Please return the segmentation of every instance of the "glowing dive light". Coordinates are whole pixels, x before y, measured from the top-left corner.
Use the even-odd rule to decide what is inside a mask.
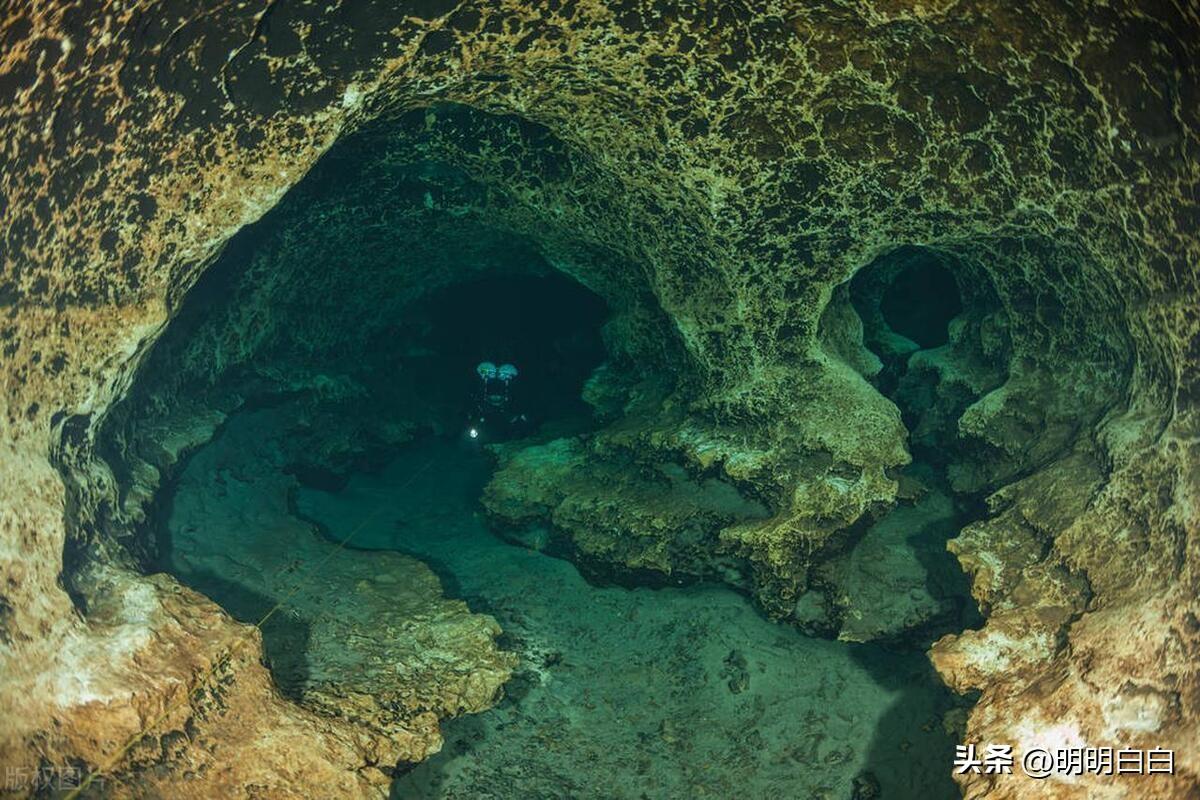
[[[468,434],[470,438],[475,439],[479,437],[479,432],[477,428],[472,427],[469,430]]]

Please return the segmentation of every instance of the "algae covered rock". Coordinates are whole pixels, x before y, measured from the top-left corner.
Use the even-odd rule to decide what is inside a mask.
[[[299,4],[151,5],[64,0],[9,8],[1,22],[0,359],[0,586],[0,756],[30,770],[45,756],[133,773],[154,759],[118,767],[121,738],[192,687],[217,655],[206,640],[241,628],[200,597],[143,570],[156,549],[141,523],[167,466],[219,422],[196,397],[235,391],[266,370],[308,395],[340,396],[380,375],[407,380],[396,359],[418,342],[414,309],[437,291],[481,275],[557,271],[593,291],[612,311],[603,333],[610,375],[588,393],[603,418],[592,433],[506,448],[487,501],[497,519],[547,525],[576,552],[618,570],[723,578],[751,589],[769,613],[835,626],[871,593],[813,608],[818,569],[844,557],[897,500],[898,468],[934,452],[957,493],[986,505],[953,545],[989,618],[982,628],[940,640],[933,657],[951,686],[984,691],[967,724],[968,737],[1022,742],[1053,723],[1087,743],[1187,748],[1200,738],[1197,618],[1198,274],[1199,18],[1191,4],[1142,2],[701,4],[654,2]],[[374,733],[278,698],[251,650],[227,664],[228,706],[247,720],[210,740],[234,772],[206,771],[206,797],[260,784],[283,796],[296,779],[366,797],[383,793],[375,759],[427,753],[434,738],[426,716],[400,747],[371,754]],[[963,304],[944,349],[928,348],[884,323],[897,276],[922,257],[948,265]],[[73,681],[72,653],[100,653],[130,644],[85,691],[45,691]],[[1112,789],[1169,798],[1194,796],[1200,777],[1181,759],[1178,776]],[[969,794],[1038,798],[1048,784],[964,776]],[[120,401],[153,406],[142,419],[163,440],[130,446]],[[323,461],[357,447],[343,427],[309,440]],[[205,760],[140,771],[157,793]],[[1064,797],[1111,790],[1111,782],[1089,778],[1050,790]],[[74,584],[104,573],[93,608],[79,607]],[[399,441],[429,416],[415,410],[386,435]],[[125,595],[159,598],[105,617]],[[454,703],[478,704],[480,695],[460,681]]]

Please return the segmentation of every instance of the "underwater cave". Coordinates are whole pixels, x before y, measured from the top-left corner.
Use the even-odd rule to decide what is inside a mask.
[[[649,461],[627,444],[594,474],[593,430],[638,420],[637,395],[667,396],[684,362],[638,264],[565,231],[558,247],[576,254],[562,270],[525,235],[492,216],[495,201],[459,166],[429,160],[445,140],[517,138],[525,161],[544,162],[545,134],[523,121],[443,105],[381,122],[333,148],[265,219],[241,232],[187,294],[98,438],[98,449],[130,476],[147,472],[143,459],[170,476],[128,550],[261,631],[264,662],[279,693],[300,705],[333,713],[340,695],[355,691],[377,715],[399,703],[407,716],[436,713],[448,738],[437,756],[401,750],[391,794],[412,798],[495,794],[495,772],[521,774],[522,791],[554,797],[581,780],[605,796],[620,796],[630,779],[624,765],[640,761],[639,780],[655,797],[788,786],[800,792],[835,786],[956,795],[940,766],[951,740],[928,721],[970,705],[945,689],[920,654],[939,636],[975,624],[969,586],[944,543],[969,521],[968,503],[946,485],[942,465],[918,463],[905,470],[894,513],[868,514],[849,530],[850,542],[811,571],[808,590],[780,625],[756,608],[753,560],[716,539],[721,528],[768,521],[778,503],[752,484],[677,457]],[[911,306],[939,287],[930,259],[891,257],[866,268],[883,292],[862,318],[893,323],[896,292]],[[593,531],[620,501],[666,529],[657,542],[614,543],[638,528]],[[792,764],[772,766],[786,747],[819,730],[830,766],[795,777]],[[693,771],[728,746],[744,749],[747,729],[769,743],[743,753],[744,765],[707,778]],[[655,327],[656,354],[624,338],[628,318]],[[160,464],[164,430],[199,426]],[[546,754],[538,741],[548,727],[559,730],[567,752]],[[839,714],[866,722],[852,727],[828,719],[819,709],[841,697]],[[76,595],[89,596],[88,556],[79,555]],[[888,736],[917,743],[906,758],[887,750]],[[443,672],[423,649],[436,645],[439,660],[453,654]],[[555,496],[581,490],[581,509]],[[890,334],[867,326],[867,344]],[[910,324],[938,325],[909,311]],[[703,716],[710,730],[689,730]]]
[[[1195,198],[1200,21],[1193,10],[1132,2],[1081,16],[1076,9],[866,7],[462,2],[137,8],[62,0],[0,17],[0,81],[15,97],[0,115],[7,162],[0,180],[0,351],[6,370],[0,476],[0,740],[6,796],[482,798],[1190,798],[1200,791],[1200,592],[1197,587],[1200,213]],[[1025,754],[1104,748],[1172,755],[1172,770],[1033,775]],[[1012,746],[1012,770],[997,769],[990,745]],[[968,744],[990,761],[963,765]]]
[[[918,250],[914,253],[890,254],[889,259],[904,262],[890,279],[885,292],[879,300],[878,310],[892,331],[913,341],[921,349],[929,349],[949,342],[949,325],[962,309],[961,297],[954,274],[934,256]],[[867,270],[879,270],[881,266],[874,264]]]

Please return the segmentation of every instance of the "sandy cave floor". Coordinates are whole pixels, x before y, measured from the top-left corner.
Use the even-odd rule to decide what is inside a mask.
[[[336,557],[359,562],[371,551],[398,551],[424,560],[439,576],[447,595],[464,599],[474,611],[493,615],[504,630],[501,645],[520,654],[520,665],[497,708],[444,722],[445,745],[440,753],[399,777],[392,788],[394,798],[489,798],[852,797],[855,778],[868,771],[889,798],[958,796],[948,774],[954,743],[941,718],[955,703],[937,682],[923,654],[812,638],[763,618],[747,598],[724,586],[700,585],[668,589],[600,587],[587,583],[571,563],[504,541],[488,530],[476,502],[490,469],[485,456],[444,440],[428,439],[408,446],[378,474],[358,474],[338,493],[301,487],[292,494],[292,512],[310,523],[308,537],[339,540],[356,527],[352,550]],[[264,505],[257,481],[294,482],[289,475],[254,475],[220,467],[225,457],[245,463],[256,424],[250,415],[237,415],[218,439],[193,457],[177,486],[168,525],[177,564],[205,562],[205,578],[196,585],[234,612],[241,593],[235,579],[210,580],[221,563],[247,562],[242,553],[226,552],[215,558],[207,531],[228,523],[231,502],[255,507],[235,512],[243,531],[221,547],[252,549],[267,526],[295,527],[300,521],[276,504]],[[329,644],[290,640],[286,625],[263,633],[280,689],[289,694],[289,672],[329,672]],[[290,601],[290,615],[305,619],[327,613],[331,588],[300,593]],[[208,539],[208,556],[183,552],[198,536]],[[860,781],[860,796],[871,797],[870,781]]]

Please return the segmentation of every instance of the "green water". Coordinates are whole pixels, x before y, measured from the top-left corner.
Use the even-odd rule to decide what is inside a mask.
[[[954,743],[942,729],[940,715],[949,703],[922,655],[810,638],[763,618],[745,597],[715,584],[667,589],[597,587],[585,582],[571,563],[504,542],[488,531],[475,503],[489,470],[485,459],[441,440],[411,446],[379,474],[355,476],[342,492],[301,489],[296,502],[299,513],[319,524],[337,540],[374,513],[352,540],[357,548],[397,550],[420,557],[437,571],[448,593],[495,617],[505,630],[504,645],[520,654],[522,663],[497,709],[447,722],[443,752],[397,779],[392,792],[395,798],[519,798],[852,797],[854,778],[865,771],[875,775],[887,798],[958,796],[948,774]]]
[[[491,469],[486,455],[434,437],[406,446],[381,471],[355,474],[340,492],[301,488],[283,469],[292,416],[269,409],[235,414],[214,441],[191,457],[177,484],[165,527],[169,552],[165,567],[245,621],[255,621],[295,584],[295,565],[323,564],[262,631],[266,656],[282,693],[301,700],[305,687],[327,680],[358,685],[372,654],[385,654],[401,672],[409,655],[401,640],[391,644],[384,631],[403,625],[402,600],[360,591],[363,581],[382,588],[413,575],[406,556],[417,556],[437,573],[445,593],[495,617],[504,631],[500,644],[521,658],[503,701],[488,711],[445,721],[443,751],[396,776],[394,798],[631,798],[934,798],[959,796],[948,776],[955,743],[943,728],[942,714],[954,705],[919,651],[901,652],[810,637],[762,617],[748,598],[722,585],[651,588],[600,587],[586,582],[572,563],[501,539],[488,528],[477,501]],[[344,637],[376,628],[372,650]],[[331,554],[331,543],[353,532],[350,550]]]

